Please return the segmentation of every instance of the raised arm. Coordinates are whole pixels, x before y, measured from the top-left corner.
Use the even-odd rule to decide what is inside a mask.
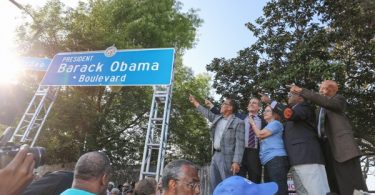
[[[292,93],[296,93],[309,100],[315,104],[330,110],[335,111],[343,112],[346,109],[347,103],[344,97],[340,95],[335,95],[331,97],[325,96],[322,95],[307,89],[301,88],[297,86],[293,86],[290,90]]]
[[[263,139],[268,137],[272,135],[272,132],[265,128],[262,130],[261,130],[256,126],[255,122],[252,117],[249,117],[249,121],[255,134],[258,138]]]
[[[217,115],[216,115],[206,108],[200,105],[200,103],[195,99],[196,98],[192,95],[189,96],[189,100],[197,109],[197,110],[211,122],[214,120]]]

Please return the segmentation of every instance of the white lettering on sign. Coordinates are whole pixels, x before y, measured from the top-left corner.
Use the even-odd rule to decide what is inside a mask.
[[[92,60],[94,56],[92,55],[88,56],[76,56],[72,57],[72,56],[67,57],[63,57],[62,62],[88,62],[92,61]]]
[[[98,64],[84,65],[78,65],[80,64],[75,65],[71,65],[63,63],[61,64],[60,65],[57,72],[60,73],[66,72],[67,73],[78,72],[78,71],[82,73],[89,72],[102,72],[102,69],[104,64],[101,64],[99,61]]]
[[[93,76],[81,75],[80,76],[78,80],[78,82],[111,82],[125,82],[126,78],[126,74],[122,76],[107,76],[97,75]]]
[[[126,63],[122,61],[121,63],[117,61],[115,61],[111,64],[110,69],[113,72],[121,71],[119,72],[130,71],[158,71],[159,69],[159,63],[157,62],[150,63],[148,62],[132,63],[129,65]]]
[[[158,71],[159,69],[159,63],[157,62],[148,63],[150,62],[131,63],[130,65],[126,64],[128,63],[115,61],[111,64],[110,69],[110,71],[113,72],[117,72],[117,71],[121,72],[130,71],[134,72],[137,71],[141,72],[146,71]],[[90,72],[88,73],[97,72],[102,72],[103,70],[103,64],[99,62],[96,64],[89,64],[91,65],[83,64],[84,65],[78,64],[71,64],[61,63],[57,71],[59,73],[74,73],[78,72],[83,73]]]

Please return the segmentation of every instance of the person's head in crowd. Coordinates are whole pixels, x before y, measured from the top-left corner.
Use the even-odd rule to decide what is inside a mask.
[[[125,194],[130,188],[131,190],[131,185],[127,182],[125,182],[124,184],[123,182],[122,189],[123,194]]]
[[[110,181],[108,183],[107,189],[110,193],[111,191],[114,187],[114,185],[115,187],[114,182]]]
[[[117,187],[120,191],[121,193],[122,191],[122,184],[119,184]]]
[[[247,108],[248,112],[250,113],[257,114],[260,109],[261,105],[261,101],[257,98],[256,97],[252,97],[249,101]]]
[[[121,193],[119,189],[117,188],[112,188],[110,192],[110,195],[121,195]]]
[[[247,179],[239,176],[232,176],[228,178],[227,178],[220,183],[218,185],[215,189],[213,193],[213,195],[243,195],[247,194],[252,195],[274,195],[278,191],[278,187],[276,183],[274,182],[265,183],[259,184],[254,183]]]
[[[304,98],[298,94],[293,93],[289,92],[288,95],[288,104],[289,106],[293,106],[304,101]]]
[[[87,191],[96,194],[104,194],[108,186],[109,179],[110,175],[110,171],[111,167],[109,158],[103,152],[89,152],[81,156],[77,162],[75,166],[74,174],[74,178],[72,188]]]
[[[39,180],[42,176],[39,172],[35,171],[34,174],[33,181],[35,181]]]
[[[126,195],[133,195],[133,189],[129,189],[126,193]]]
[[[131,189],[134,189],[135,187],[136,181],[131,181],[130,183]]]
[[[162,181],[163,195],[175,195],[179,194],[190,195],[200,194],[200,180],[198,174],[198,169],[192,162],[185,160],[176,160],[167,164],[163,171]]]
[[[228,98],[227,98],[222,102],[220,110],[221,115],[222,113],[225,117],[225,115],[229,115],[237,112],[237,105],[234,99]]]
[[[332,80],[326,80],[321,83],[319,92],[320,94],[325,96],[332,97],[336,94],[338,90],[338,86],[336,82]]]
[[[156,193],[157,187],[157,183],[155,179],[151,178],[146,178],[141,180],[135,184],[134,195],[155,195]]]
[[[279,114],[273,111],[272,107],[269,105],[265,107],[263,114],[264,119],[268,122],[269,122],[273,120],[280,120],[281,118]]]

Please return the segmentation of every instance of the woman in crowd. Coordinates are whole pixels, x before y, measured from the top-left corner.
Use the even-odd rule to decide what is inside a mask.
[[[253,130],[256,135],[260,140],[260,150],[259,154],[262,165],[265,167],[265,182],[269,182],[272,181],[277,183],[279,189],[277,195],[288,195],[287,174],[289,169],[289,165],[286,152],[283,141],[283,133],[284,129],[282,123],[278,120],[280,120],[280,116],[272,110],[271,106],[267,106],[264,111],[263,117],[268,122],[264,129],[261,130],[256,127],[254,121],[250,116],[249,120]]]

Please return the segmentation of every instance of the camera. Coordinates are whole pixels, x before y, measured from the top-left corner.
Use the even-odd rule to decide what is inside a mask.
[[[5,167],[15,156],[17,154],[21,147],[21,145],[17,144],[14,143],[9,141],[10,140],[13,133],[13,129],[10,127],[8,127],[1,136],[0,139],[0,169]],[[45,160],[45,148],[41,147],[31,147],[28,149],[30,154],[32,152],[35,163],[35,168],[36,168],[44,164]]]
[[[21,145],[17,145],[12,143],[6,143],[8,144],[4,146],[0,146],[0,168],[4,168],[15,156],[17,154],[21,147]],[[30,147],[29,149],[29,153],[32,153],[35,163],[35,168],[36,168],[44,164],[45,160],[45,148],[41,147]]]

